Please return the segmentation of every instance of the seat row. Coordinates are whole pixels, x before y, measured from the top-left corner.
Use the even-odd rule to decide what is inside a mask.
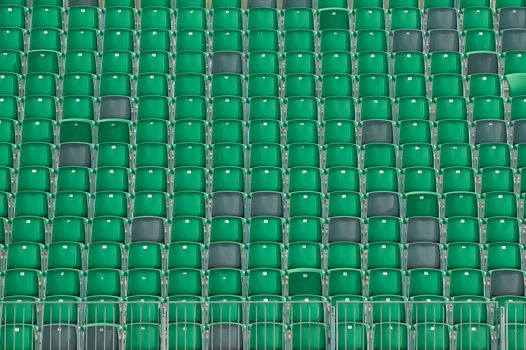
[[[514,148],[504,143],[487,143],[479,144],[476,149],[470,144],[458,143],[446,143],[437,147],[424,143],[410,143],[400,146],[388,143],[370,143],[361,147],[351,143],[337,143],[324,146],[316,144],[298,143],[285,146],[274,143],[258,143],[247,146],[234,143],[219,143],[212,147],[199,143],[185,142],[172,146],[162,143],[142,143],[135,146],[121,143],[104,143],[97,145],[94,158],[92,154],[92,145],[82,143],[64,143],[58,147],[52,144],[31,142],[22,144],[18,147],[8,143],[0,143],[0,152],[5,156],[0,166],[13,168],[16,163],[18,167],[44,167],[53,168],[71,166],[94,168],[95,159],[98,167],[109,166],[131,168],[152,167],[170,168],[187,167],[216,168],[226,166],[244,168],[247,160],[247,168],[268,167],[281,167],[285,165],[289,168],[304,167],[326,168],[341,167],[357,168],[386,167],[396,168],[425,167],[433,168],[437,157],[437,168],[460,167],[515,167],[520,169],[525,167],[525,144],[519,144]],[[480,157],[476,163],[473,159],[473,154],[478,149]],[[510,162],[514,154],[514,163]],[[276,175],[275,170],[271,177]],[[246,161],[245,156],[250,156]]]
[[[67,23],[69,28],[84,28],[99,29],[99,21],[104,29],[163,29],[172,30],[173,13],[170,9],[159,7],[143,9],[139,11],[128,7],[111,7],[101,11],[93,7],[72,8],[67,11],[67,19],[63,20],[63,9],[51,6],[34,6],[29,12],[21,6],[0,6],[0,18],[3,19],[2,27],[27,28],[63,28],[63,23]],[[355,31],[366,29],[422,29],[422,11],[416,8],[398,8],[390,10],[386,22],[386,11],[379,8],[363,8],[350,11],[346,9],[329,8],[316,11],[296,8],[283,11],[283,29],[316,29],[320,30],[337,29],[351,29]],[[211,10],[210,15],[211,19],[209,28],[206,10],[197,8],[177,10],[175,19],[176,29],[245,29],[278,29],[281,15],[279,11],[269,8],[257,8],[246,11],[234,8],[219,8]],[[482,7],[463,9],[461,22],[457,10],[452,8],[430,8],[425,13],[425,26],[427,30],[440,29],[458,29],[460,21],[463,30],[476,29],[493,29],[494,13],[491,8]],[[526,28],[522,13],[524,8],[514,7],[500,10],[495,22],[499,24],[498,30]]]
[[[199,349],[206,344],[220,348],[240,349],[246,344],[250,344],[251,348],[260,349],[269,346],[276,348],[289,345],[293,349],[298,350],[308,346],[313,349],[325,349],[328,343],[326,326],[321,323],[300,323],[289,326],[279,323],[262,323],[246,326],[235,323],[216,323],[206,327],[194,323],[184,324],[173,323],[168,326],[170,336],[167,340],[169,349],[184,348],[194,348]],[[337,344],[342,348],[365,348],[370,344],[376,348],[387,346],[391,348],[400,346],[405,348],[412,345],[423,349],[433,346],[453,347],[460,348],[468,344],[482,350],[490,350],[497,339],[495,327],[485,324],[467,324],[454,327],[439,323],[414,326],[398,323],[377,324],[372,327],[361,323],[343,324],[338,329],[340,336]],[[71,326],[64,328],[64,341],[73,344],[81,343],[101,349],[109,349],[118,346],[122,328],[113,326],[104,325],[87,327],[83,333]],[[125,325],[125,346],[136,346],[140,347],[148,345],[157,350],[163,342],[160,336],[162,330],[159,324],[144,323]],[[30,326],[21,326],[19,330],[28,347],[34,344],[35,330]],[[524,339],[524,327],[518,323],[509,326],[513,331],[514,337],[510,344],[519,345]],[[57,324],[44,327],[43,334],[44,339],[52,338],[52,334],[59,333]],[[12,337],[14,326],[4,326],[7,337]],[[52,349],[47,345],[57,345],[53,342],[48,342],[42,349]],[[17,342],[10,340],[7,344],[14,347]],[[290,338],[280,335],[289,334]],[[185,331],[190,334],[185,337]],[[277,333],[281,336],[272,336]]]
[[[207,270],[206,276],[202,270],[179,268],[165,272],[157,269],[140,268],[127,271],[124,278],[123,271],[112,269],[92,269],[84,272],[72,269],[52,269],[47,271],[43,282],[40,271],[28,269],[11,269],[4,272],[4,297],[27,296],[33,297],[46,296],[96,297],[107,296],[120,297],[123,292],[129,297],[164,296],[200,296],[205,294],[211,297],[226,298],[217,301],[237,300],[244,295],[249,296],[283,296],[296,297],[296,301],[309,296],[334,296],[359,296],[366,295],[379,301],[390,297],[403,296],[411,297],[420,296],[447,296],[458,299],[468,297],[517,297],[524,299],[524,270],[502,269],[491,271],[488,277],[484,271],[475,269],[457,269],[448,271],[446,285],[446,274],[442,270],[428,269],[415,269],[406,273],[401,270],[389,268],[378,268],[365,271],[353,269],[334,269],[327,271],[309,268],[299,268],[286,271],[283,279],[284,271],[277,269],[249,269],[246,279],[244,271],[233,268],[219,268]],[[40,291],[39,282],[44,287]],[[283,280],[288,283],[282,286]]]
[[[104,7],[108,8],[113,7],[135,7],[136,3],[131,0],[108,0],[103,3],[99,4],[99,0],[70,0],[66,1],[62,0],[34,0],[31,4],[34,6],[66,6],[70,7],[83,6]],[[203,0],[193,0],[189,1],[185,0],[174,1],[168,0],[143,0],[138,8],[156,7],[175,8],[177,9],[189,7],[207,8],[207,3]],[[354,0],[352,3],[352,9],[365,8],[384,8],[383,0],[376,0],[372,1],[364,0]],[[347,0],[323,0],[316,3],[317,8],[347,8],[349,4]],[[283,8],[313,8],[315,3],[311,0],[288,0],[283,3]],[[472,7],[489,7],[492,3],[488,0],[461,0],[457,7],[462,9]],[[224,7],[233,8],[242,8],[242,3],[238,0],[216,0],[209,6],[212,8],[220,8]],[[455,0],[426,0],[423,8],[446,7],[456,7]],[[419,0],[395,0],[388,3],[389,9],[401,7],[419,7]],[[526,6],[526,3],[522,0],[497,0],[495,8],[498,9],[509,7],[521,7]],[[254,0],[247,4],[247,8],[257,8],[264,7],[277,8],[277,4],[274,0],[269,1],[265,0],[260,1]],[[28,6],[30,3],[26,0],[5,0],[5,4],[23,6]]]
[[[255,350],[267,347],[278,348],[289,346],[295,350],[303,349],[306,345],[313,349],[325,349],[328,343],[327,328],[323,323],[299,323],[288,326],[281,323],[257,323],[247,327],[241,324],[224,322],[211,324],[207,327],[193,323],[175,323],[168,325],[167,345],[169,349],[185,348],[200,349],[206,344],[220,348],[241,349],[246,344]],[[389,348],[414,346],[423,349],[436,346],[461,348],[468,344],[482,350],[489,350],[497,340],[496,330],[493,326],[476,323],[460,325],[455,327],[440,323],[432,323],[413,326],[401,323],[391,323],[377,324],[372,327],[364,323],[341,324],[338,328],[338,347],[343,348],[363,349],[370,345],[376,348],[389,347]],[[87,347],[101,349],[112,349],[120,346],[122,340],[130,348],[134,346],[141,348],[148,346],[152,349],[159,349],[164,342],[160,336],[163,330],[160,324],[147,323],[127,324],[124,328],[111,325],[93,325],[80,330],[73,326],[47,325],[42,330],[42,349],[53,349],[57,344],[50,340],[57,338],[63,332],[61,339],[68,344],[83,344]],[[32,326],[14,326],[9,325],[1,327],[8,340],[4,343],[14,347],[24,342],[28,349],[36,345],[36,339],[40,339],[40,333]],[[524,326],[520,324],[510,324],[509,328],[514,337],[509,342],[510,346],[516,347],[523,342],[526,336]],[[18,338],[13,337],[19,332]],[[290,338],[283,336],[289,334]]]
[[[131,199],[129,193],[117,191],[108,191],[96,192],[93,196],[88,193],[76,191],[62,191],[51,197],[50,193],[35,191],[22,191],[13,196],[1,191],[1,217],[7,218],[25,216],[33,216],[47,218],[66,216],[90,217],[111,216],[126,218],[148,216],[166,218],[182,216],[213,217],[217,216],[254,217],[258,216],[295,217],[311,216],[318,217],[337,217],[341,216],[364,217],[386,216],[405,217],[426,216],[448,218],[457,216],[478,218],[505,217],[522,218],[522,197],[513,192],[488,192],[481,196],[472,192],[453,192],[442,195],[431,192],[413,192],[402,195],[397,192],[370,192],[366,197],[358,192],[344,191],[333,192],[326,195],[312,191],[294,192],[287,196],[279,192],[254,192],[246,199],[247,195],[240,192],[214,192],[210,202],[206,193],[194,191],[183,191],[168,195],[164,192],[150,191],[137,192]]]
[[[443,243],[447,244],[466,243],[467,250],[473,250],[475,246],[469,243],[483,244],[504,243],[524,243],[521,231],[522,220],[510,217],[493,217],[482,220],[472,217],[451,217],[443,221],[432,217],[413,217],[403,220],[397,217],[374,217],[364,220],[354,217],[338,217],[330,218],[326,221],[316,217],[294,217],[286,221],[279,217],[261,216],[245,221],[239,218],[229,217],[218,217],[209,221],[202,218],[186,216],[176,217],[168,221],[160,218],[136,218],[129,220],[118,217],[96,217],[89,221],[85,217],[56,217],[52,220],[35,217],[18,217],[11,220],[4,219],[0,220],[1,230],[1,243],[73,243],[109,243],[157,242],[162,243],[185,242],[206,243],[230,237],[234,241],[250,243],[287,242],[309,241],[329,244],[337,242],[366,243],[391,242],[420,243]],[[201,246],[189,244],[192,249]],[[456,249],[463,250],[462,245],[457,245]],[[234,232],[224,233],[225,228]],[[359,246],[348,244],[351,249]]]
[[[384,74],[364,74],[356,77],[346,74],[328,74],[320,77],[310,74],[289,74],[283,78],[274,74],[251,74],[246,79],[243,75],[227,73],[214,75],[210,78],[204,75],[195,73],[183,73],[175,75],[173,81],[170,76],[160,73],[142,73],[137,77],[124,73],[105,73],[99,77],[88,73],[69,73],[61,77],[51,73],[29,73],[22,77],[14,73],[2,73],[0,77],[1,95],[50,96],[60,97],[77,96],[140,96],[206,96],[208,91],[211,97],[227,96],[248,97],[315,97],[349,97],[354,95],[360,98],[371,97],[427,97],[468,97],[472,98],[489,96],[500,97],[502,88],[502,77],[496,74],[476,74],[469,76],[467,80],[460,74],[439,74],[429,77],[419,74],[402,74],[394,77]]]
[[[310,167],[296,167],[287,171],[273,167],[263,167],[253,168],[248,171],[237,167],[220,167],[209,170],[197,167],[179,167],[171,171],[163,168],[149,167],[138,168],[133,171],[120,167],[101,167],[92,172],[86,168],[62,167],[56,171],[42,167],[23,167],[15,172],[8,168],[0,168],[0,190],[4,192],[42,191],[52,193],[66,191],[98,192],[107,191],[119,191],[133,193],[148,191],[158,191],[168,193],[184,191],[214,192],[229,191],[247,192],[272,191],[291,193],[305,191],[328,193],[343,191],[369,193],[383,191],[408,193],[415,192],[439,192],[445,194],[455,192],[474,192],[483,194],[496,191],[526,193],[526,172],[521,168],[517,174],[513,168],[503,167],[487,167],[479,170],[463,167],[451,167],[438,171],[432,168],[416,167],[401,170],[389,167],[372,167],[362,171],[356,168],[338,167],[326,170]]]
[[[261,121],[257,120],[247,123],[237,120],[218,120],[208,123],[201,120],[182,120],[171,123],[165,120],[153,119],[141,120],[135,123],[119,119],[107,119],[95,123],[89,120],[77,119],[63,120],[59,123],[49,119],[28,119],[21,122],[0,118],[0,142],[19,144],[38,142],[62,144],[70,142],[80,142],[92,144],[103,144],[109,142],[121,142],[139,146],[145,143],[179,144],[190,142],[213,145],[224,143],[247,144],[270,143],[288,145],[303,143],[326,145],[339,143],[365,145],[376,143],[391,143],[401,145],[415,143],[436,144],[461,143],[478,145],[491,144],[507,144],[509,137],[511,145],[526,143],[524,119],[510,124],[500,120],[482,118],[472,123],[462,120],[443,120],[436,123],[425,120],[407,120],[396,123],[389,120],[369,119],[360,123],[347,120],[329,120],[322,123],[312,120],[291,120],[283,124],[277,121]]]
[[[136,100],[124,97],[107,96],[98,99],[88,96],[71,96],[60,99],[49,96],[29,96],[22,100],[17,97],[2,95],[0,99],[0,111],[2,119],[20,120],[39,119],[61,120],[72,119],[100,120],[107,119],[142,120],[150,119],[169,120],[248,120],[260,123],[268,122],[272,129],[279,126],[276,122],[282,120],[357,120],[378,119],[404,121],[409,120],[433,120],[438,122],[450,119],[463,120],[495,119],[510,120],[526,119],[526,99],[522,97],[511,98],[507,101],[498,97],[482,97],[473,99],[470,104],[467,99],[460,97],[441,97],[432,101],[422,97],[407,97],[394,100],[382,97],[371,97],[363,98],[358,101],[349,97],[331,97],[320,100],[308,97],[294,97],[283,100],[270,97],[257,97],[247,100],[232,96],[217,97],[209,100],[201,96],[180,96],[174,99],[160,96],[145,96]]]
[[[406,246],[398,243],[388,242],[369,243],[364,246],[349,242],[333,242],[325,246],[317,242],[295,241],[284,246],[280,243],[268,242],[251,243],[244,247],[235,241],[243,240],[243,231],[227,222],[223,228],[212,222],[211,243],[206,249],[201,243],[185,242],[173,243],[168,246],[152,242],[135,242],[125,246],[118,243],[107,242],[91,243],[85,248],[83,244],[58,242],[44,246],[38,243],[22,242],[8,244],[4,252],[7,255],[5,269],[27,268],[45,271],[58,268],[71,268],[80,270],[86,265],[88,269],[99,268],[111,268],[129,270],[140,268],[170,269],[177,268],[186,268],[209,269],[227,267],[238,268],[242,266],[249,269],[264,268],[290,269],[301,268],[326,268],[330,270],[337,268],[350,268],[368,270],[379,268],[392,268],[412,270],[416,268],[429,268],[449,270],[464,268],[485,269],[489,271],[500,269],[523,269],[523,246],[515,243],[491,243],[486,246],[474,243],[451,243],[443,247],[434,243],[411,243]],[[230,227],[238,230],[233,232],[220,232]],[[230,219],[222,219],[223,224]],[[232,256],[222,256],[229,252]],[[290,239],[297,238],[290,234]]]
[[[301,51],[349,51],[364,52],[369,51],[398,52],[409,51],[424,52],[452,51],[469,53],[479,51],[505,52],[526,50],[522,42],[517,42],[525,37],[526,29],[508,29],[499,34],[490,29],[473,29],[461,33],[455,30],[445,29],[436,29],[426,33],[419,30],[402,29],[393,31],[391,35],[385,30],[362,30],[352,33],[347,30],[325,30],[318,33],[311,30],[289,30],[282,32],[271,30],[253,30],[246,32],[238,30],[216,30],[210,33],[203,30],[191,29],[173,32],[160,29],[141,30],[140,35],[131,30],[121,29],[108,29],[104,31],[102,40],[99,31],[92,29],[71,29],[66,34],[59,29],[47,28],[34,29],[29,33],[21,28],[0,28],[1,50],[43,50],[60,51],[64,49],[98,51],[100,46],[101,51],[172,51],[172,46],[178,51],[206,51],[209,45],[211,51],[236,51],[240,52],[271,51],[280,51],[280,45],[284,52]]]
[[[457,52],[437,52],[427,55],[417,52],[401,52],[391,55],[385,52],[362,52],[355,56],[348,52],[340,51],[323,53],[319,55],[312,52],[289,52],[284,55],[267,51],[249,53],[245,62],[241,54],[220,52],[210,55],[203,52],[183,51],[173,55],[163,51],[148,51],[135,55],[127,51],[107,51],[102,54],[82,50],[70,51],[64,55],[52,51],[42,50],[32,50],[26,54],[10,50],[2,50],[0,54],[5,60],[0,67],[0,71],[7,73],[27,74],[31,73],[76,74],[86,73],[98,75],[110,73],[123,73],[136,75],[148,73],[153,74],[158,73],[172,75],[186,73],[213,74],[222,73],[243,73],[243,66],[247,66],[248,74],[273,74],[285,76],[291,74],[312,74],[316,75],[343,74],[351,75],[354,71],[359,76],[366,74],[389,74],[392,70],[392,75],[397,76],[405,74],[426,74],[432,76],[445,73],[462,74],[463,69],[468,77],[474,74],[499,74],[503,66],[503,74],[524,73],[525,51],[514,51],[505,53],[501,63],[498,54],[491,52],[475,52],[464,56]]]

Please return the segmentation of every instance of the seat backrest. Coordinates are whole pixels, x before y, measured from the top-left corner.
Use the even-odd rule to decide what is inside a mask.
[[[504,121],[494,120],[482,120],[476,122],[475,127],[475,144],[488,143],[507,143],[507,135],[506,124]]]
[[[518,270],[497,270],[491,272],[490,279],[491,279],[490,286],[490,297],[505,296],[509,296],[513,295],[518,296],[524,296],[525,290],[524,275],[522,271]]]
[[[221,242],[217,242],[215,243],[211,243],[208,250],[208,268],[212,269],[215,268],[235,268],[240,269],[242,266],[242,261],[240,245],[235,243]]]
[[[98,1],[99,0],[69,0],[68,3],[69,7],[80,6],[90,6],[97,7],[99,6]]]
[[[501,50],[503,53],[513,51],[522,51],[526,50],[526,29],[510,29],[502,32],[502,37],[501,42],[502,40]]]
[[[212,57],[212,73],[230,73],[243,74],[243,67],[244,67],[242,54],[238,52],[222,51],[224,52],[215,52]]]
[[[442,29],[457,29],[457,11],[452,8],[444,8],[439,7],[435,8],[428,9],[427,26],[427,30]]]
[[[386,120],[368,120],[363,122],[362,137],[362,143],[363,145],[371,143],[393,143],[393,126],[391,122]]]
[[[382,216],[389,216],[400,217],[400,198],[398,193],[392,192],[373,192],[368,194],[367,201],[367,217]]]
[[[42,326],[42,350],[74,350],[78,349],[77,338],[77,330],[76,326],[72,325],[64,324],[50,324]]]
[[[312,0],[284,0],[282,5],[284,9],[293,8],[312,8],[313,6]]]
[[[459,33],[455,30],[442,29],[438,30],[434,30],[429,33],[429,52],[442,51],[459,51]]]
[[[361,242],[361,222],[359,218],[349,217],[334,217],[329,220],[328,237],[328,242],[346,241],[355,242]]]
[[[259,192],[252,194],[251,205],[251,212],[250,214],[252,217],[257,216],[270,216],[283,217],[283,199],[281,193],[273,192]]]
[[[430,217],[413,217],[408,219],[407,224],[407,235],[406,239],[407,243],[420,242],[427,242],[440,243],[440,227],[438,218]]]
[[[503,8],[499,10],[499,29],[500,31],[508,29],[517,29],[521,28],[526,29],[526,8],[514,7],[510,7],[508,8]]]
[[[210,327],[209,350],[237,350],[243,348],[243,331],[242,326],[238,324],[228,323],[223,323],[219,324],[212,324]]]
[[[393,36],[393,52],[406,51],[415,51],[422,52],[424,44],[423,43],[423,33],[419,30],[395,30]]]
[[[497,55],[493,53],[483,52],[476,52],[478,53],[473,53],[468,56],[468,62],[467,75],[475,74],[480,73],[485,73],[498,74],[498,59]]]
[[[100,107],[100,119],[109,119],[107,118],[116,119],[132,120],[131,111],[131,103],[129,97],[119,96],[105,96],[101,98]]]
[[[407,260],[407,269],[423,268],[427,268],[440,269],[440,257],[441,257],[439,245],[432,243],[413,243],[408,245]]]
[[[73,166],[92,167],[92,162],[91,149],[88,144],[80,143],[66,143],[61,145],[60,144],[59,165],[60,167],[67,166]]]
[[[151,217],[139,217],[133,219],[132,223],[131,238],[131,242],[139,242],[144,241],[153,242],[164,243],[165,239],[164,238],[165,229],[163,220],[161,218]]]
[[[85,331],[85,343],[84,350],[96,350],[100,349],[107,350],[119,350],[119,341],[118,332],[117,328],[113,326],[101,325],[93,325],[87,327]]]
[[[237,192],[217,192],[213,194],[212,201],[212,216],[229,216],[244,217],[245,213],[245,202],[243,193]]]

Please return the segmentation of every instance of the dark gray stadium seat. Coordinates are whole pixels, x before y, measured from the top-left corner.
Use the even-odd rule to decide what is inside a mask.
[[[507,296],[525,296],[525,290],[524,273],[520,270],[495,270],[490,273],[490,297]]]
[[[522,29],[509,29],[511,30],[506,30],[502,32],[501,38],[502,44],[501,51],[503,52],[518,51],[522,51],[526,50],[526,30]]]
[[[440,230],[439,219],[432,217],[410,217],[407,222],[407,234],[406,239],[407,243],[420,242],[427,242],[440,243]]]
[[[51,324],[42,326],[42,350],[74,350],[79,349],[77,342],[78,341],[77,334],[77,327],[73,325],[65,324]]]
[[[418,30],[396,30],[393,34],[393,52],[408,51],[417,51],[422,52],[424,46],[423,39],[423,35],[422,31]]]
[[[209,345],[208,348],[210,350],[243,350],[243,329],[240,324],[228,323],[217,323],[210,325]]]
[[[59,152],[59,166],[73,166],[92,167],[92,162],[91,149],[90,145],[82,143],[65,143],[60,145]]]
[[[164,222],[161,218],[153,217],[138,217],[133,219],[132,223],[131,232],[131,242],[137,242],[146,241],[153,242],[164,243],[165,239],[164,240],[165,232]]]
[[[276,192],[256,192],[251,195],[251,217],[260,216],[270,216],[283,217],[283,198],[281,194]]]
[[[526,143],[526,120],[517,120],[513,122],[513,144],[515,144]]]
[[[220,242],[215,243],[211,243],[208,250],[208,269],[219,268],[233,268],[242,269],[242,259],[241,254],[240,245],[236,243]]]
[[[487,73],[498,74],[498,58],[495,53],[485,52],[476,52],[468,55],[468,59],[467,72],[468,75],[482,73]]]
[[[99,6],[98,1],[99,0],[68,0],[67,2],[69,6],[69,7],[80,6],[90,6],[97,7]]]
[[[400,217],[400,198],[398,193],[390,192],[373,192],[368,194],[367,199],[367,217],[384,216],[389,216]]]
[[[328,236],[328,242],[346,241],[355,242],[361,242],[361,221],[359,218],[349,217],[334,217],[329,219]]]
[[[232,73],[243,74],[243,58],[241,53],[237,52],[223,51],[225,52],[215,52],[212,57],[212,73]]]
[[[284,0],[282,5],[284,9],[293,8],[311,8],[313,7],[312,0]]]
[[[459,33],[455,30],[434,30],[429,32],[429,52],[444,51],[459,51]]]
[[[439,245],[434,243],[412,243],[408,245],[407,256],[407,270],[418,268],[427,268],[440,269],[441,254]]]
[[[513,7],[504,8],[500,9],[499,14],[499,31],[510,29],[526,29],[526,8]]]
[[[393,125],[391,121],[385,120],[367,120],[363,122],[362,133],[362,145],[373,143],[393,143]]]
[[[439,7],[428,9],[427,14],[427,30],[442,29],[458,29],[457,18],[457,11],[452,8],[446,8]]]
[[[130,120],[132,119],[131,110],[131,103],[130,98],[123,96],[105,96],[101,98],[100,107],[100,119],[123,119]]]
[[[504,121],[494,120],[482,120],[475,123],[475,144],[488,143],[507,143],[507,135],[506,124]]]
[[[257,8],[276,8],[277,6],[277,1],[275,0],[248,0],[247,3],[247,7],[248,9]]]
[[[244,194],[239,192],[215,192],[212,197],[212,216],[229,216],[244,217],[245,211],[245,205]]]
[[[84,350],[119,350],[119,340],[118,331],[116,326],[104,325],[87,325],[85,331],[85,343]]]

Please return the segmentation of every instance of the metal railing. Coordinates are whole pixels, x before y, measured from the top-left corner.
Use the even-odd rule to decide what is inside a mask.
[[[503,306],[504,313],[501,317],[502,333],[502,345],[501,349],[514,350],[521,350],[526,349],[526,298],[511,298],[508,300],[504,301]]]
[[[335,349],[416,349],[420,350],[461,349],[481,350],[490,349],[504,349],[501,345],[502,337],[498,332],[502,310],[497,307],[497,303],[485,300],[447,301],[440,300],[436,297],[429,297],[429,299],[420,301],[392,300],[386,299],[379,301],[338,301],[334,307],[335,342]]]
[[[234,350],[249,349],[261,350],[388,349],[434,350],[443,349],[503,349],[518,350],[526,347],[526,301],[507,301],[500,303],[484,300],[458,301],[428,300],[418,301],[396,300],[371,301],[346,299],[330,302],[324,299],[307,298],[297,301],[286,301],[271,296],[260,298],[256,301],[232,300],[231,296],[208,301],[190,297],[164,300],[146,297],[128,301],[119,299],[100,301],[84,301],[58,298],[54,301],[14,300],[0,302],[0,349],[59,350],[103,350],[126,349],[140,350],[193,349]]]

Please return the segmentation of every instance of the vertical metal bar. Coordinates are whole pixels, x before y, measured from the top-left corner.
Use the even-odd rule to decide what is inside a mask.
[[[330,308],[330,312],[329,333],[330,334],[329,339],[329,348],[332,350],[336,350],[336,338],[337,340],[336,320],[335,315],[336,317],[336,308],[332,306],[329,304]]]
[[[507,311],[509,303],[508,304],[507,302],[505,307],[501,307],[497,310],[499,310],[499,320],[501,332],[500,338],[501,340],[500,349],[508,349],[508,336],[509,334],[508,329],[509,325],[508,324]],[[517,342],[514,343],[517,344]]]

